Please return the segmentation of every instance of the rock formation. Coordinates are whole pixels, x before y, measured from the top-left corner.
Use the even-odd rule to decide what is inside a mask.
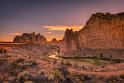
[[[97,14],[93,14],[87,22],[86,24],[80,31],[74,32],[73,32],[72,28],[71,30],[67,29],[65,33],[64,37],[60,42],[59,40],[58,45],[61,49],[61,52],[69,52],[67,53],[77,50],[81,50],[82,48],[82,50],[87,48],[90,49],[124,49],[124,13],[113,14],[107,13],[106,14],[102,13],[95,13]]]
[[[47,43],[47,41],[45,37],[39,34],[41,33],[38,33],[37,35],[33,32],[34,33],[23,33],[22,36],[16,36],[13,41],[14,42],[28,43],[33,44],[43,44]]]
[[[94,48],[92,49],[101,48],[107,49],[111,48],[120,49],[124,49],[124,13],[113,14],[107,13],[106,14],[102,13],[95,13],[97,14],[93,14],[87,22],[85,26],[79,31],[78,40],[79,38],[79,44],[81,48]]]
[[[52,43],[57,43],[57,39],[55,38],[54,38],[49,42]]]
[[[43,44],[47,43],[47,42],[46,38],[39,33],[36,35],[36,40],[37,44]]]
[[[106,14],[102,13],[95,13],[97,14],[93,14],[88,21],[87,21],[85,26],[79,31],[75,31],[75,32],[71,29],[67,29],[65,32],[65,34],[62,40],[58,41],[54,38],[50,43],[56,45],[60,47],[60,51],[63,53],[71,53],[73,51],[83,51],[81,50],[86,49],[87,51],[87,47],[89,49],[124,49],[124,13],[113,14],[107,13]],[[21,35],[23,36],[17,36],[14,38],[14,42],[20,42],[36,44],[42,44],[47,42],[45,37],[40,35],[41,34],[30,33],[32,34],[26,33],[25,33]]]
[[[60,48],[61,52],[66,53],[70,53],[71,51],[79,49],[79,45],[77,35],[79,34],[77,32],[73,32],[73,30],[71,29],[66,29],[64,37],[62,40],[58,41],[57,45],[61,48],[61,50]]]

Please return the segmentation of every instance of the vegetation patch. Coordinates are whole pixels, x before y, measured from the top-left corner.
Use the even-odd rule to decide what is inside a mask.
[[[13,68],[18,68],[19,67],[18,63],[14,61],[15,62],[13,62],[9,65]]]
[[[120,78],[124,80],[124,74],[123,74],[119,76]]]
[[[0,48],[0,53],[6,53],[7,52],[6,49],[2,48]]]
[[[72,64],[68,61],[66,61],[66,66],[72,66]]]

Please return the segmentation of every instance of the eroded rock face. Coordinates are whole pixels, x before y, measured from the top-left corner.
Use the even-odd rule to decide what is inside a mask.
[[[54,43],[54,45],[56,45],[60,47],[60,51],[63,53],[69,53],[73,51],[79,50],[82,51],[82,50],[87,48],[92,49],[124,49],[124,13],[113,14],[107,13],[106,14],[102,13],[95,13],[97,14],[93,14],[87,22],[85,26],[79,31],[74,32],[72,29],[67,29],[65,32],[65,34],[62,40],[58,41],[54,38],[50,43]],[[29,33],[25,33],[21,36],[18,36],[14,38],[14,42],[19,42],[36,43],[41,44],[43,42],[47,42],[45,38],[39,34],[36,35],[35,33],[27,34]]]
[[[78,40],[79,38],[79,44],[81,48],[91,48],[96,49],[94,48],[99,48],[110,49],[108,48],[123,49],[124,47],[124,13],[113,14],[107,13],[106,14],[102,13],[95,13],[97,14],[93,14],[87,22],[85,26],[79,31]]]
[[[57,43],[57,39],[55,38],[54,38],[49,42],[52,44],[56,44]]]
[[[73,32],[73,30],[71,29],[66,29],[64,37],[62,40],[58,41],[58,44],[57,45],[61,48],[61,52],[66,53],[68,53],[72,51],[72,50],[76,50],[79,49],[78,36],[77,38],[78,33],[77,32]]]
[[[41,33],[38,33],[37,35],[33,32],[34,33],[24,33],[20,36],[16,36],[13,41],[14,42],[28,43],[33,44],[43,44],[47,43],[47,41],[45,37],[39,34]]]
[[[45,37],[41,35],[40,34],[39,32],[36,36],[36,40],[37,44],[43,44],[47,43],[47,41]]]
[[[102,13],[95,13],[97,14],[93,14],[87,22],[85,26],[79,31],[73,32],[73,30],[67,29],[65,33],[64,38],[58,43],[58,47],[59,45],[61,49],[61,52],[69,52],[67,53],[77,50],[81,50],[82,48],[82,50],[86,48],[95,49],[124,49],[124,13],[113,14],[107,13],[106,14]]]

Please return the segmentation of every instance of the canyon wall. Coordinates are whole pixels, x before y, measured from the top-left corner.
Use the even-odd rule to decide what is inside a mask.
[[[92,49],[101,48],[107,49],[111,48],[120,49],[124,49],[124,13],[113,14],[107,13],[106,14],[102,13],[95,13],[97,14],[93,14],[87,22],[85,26],[79,31],[78,40],[79,38],[79,44],[81,48],[94,48]]]
[[[71,29],[66,29],[64,36],[62,40],[58,41],[56,45],[60,47],[60,51],[65,54],[67,54],[74,50],[80,49],[78,39],[77,35],[78,37],[78,33],[77,32],[73,32],[73,30]]]
[[[86,53],[87,54],[91,52],[90,49],[96,49],[93,51],[100,49],[104,49],[102,50],[109,49],[107,50],[112,49],[124,49],[124,13],[113,14],[107,13],[106,14],[102,13],[95,13],[97,14],[93,14],[88,21],[87,21],[85,26],[79,31],[75,31],[75,32],[71,29],[67,29],[65,32],[64,38],[60,41],[59,41],[57,45],[61,48],[61,52],[66,53],[70,53],[75,52],[77,55],[77,52],[83,54],[82,52]],[[87,50],[88,48],[90,50]],[[99,53],[98,51],[97,55]],[[85,52],[86,49],[87,51]],[[110,54],[112,53],[107,53]]]

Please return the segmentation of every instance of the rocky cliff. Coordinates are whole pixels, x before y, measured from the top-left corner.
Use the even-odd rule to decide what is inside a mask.
[[[106,14],[102,13],[95,13],[97,14],[93,14],[87,22],[85,26],[79,31],[78,40],[79,38],[79,44],[81,48],[92,48],[94,49],[99,48],[103,48],[107,49],[111,48],[120,49],[124,49],[124,13],[113,14],[107,13]]]
[[[72,29],[67,29],[65,32],[65,34],[63,40],[61,40],[58,44],[58,46],[60,46],[62,52],[68,53],[76,50],[82,50],[87,48],[92,49],[124,49],[124,13],[113,14],[107,13],[106,14],[102,13],[95,13],[97,14],[93,14],[87,22],[86,25],[79,31],[75,32],[74,33]]]
[[[102,13],[95,13],[97,14],[93,14],[88,21],[87,21],[85,26],[79,31],[74,31],[71,29],[67,29],[65,32],[64,36],[62,40],[58,41],[54,38],[50,43],[56,45],[60,47],[60,51],[63,53],[71,53],[73,51],[82,51],[84,49],[117,49],[124,49],[124,13],[113,14],[107,13],[106,14]],[[18,36],[14,38],[14,42],[20,42],[36,44],[42,44],[47,42],[46,38],[45,37],[40,35],[41,34],[30,33],[32,34],[26,33],[25,33],[21,35],[23,36]]]
[[[77,32],[73,32],[73,30],[71,29],[66,29],[64,36],[62,40],[58,41],[57,46],[61,47],[60,48],[60,51],[63,53],[69,53],[74,50],[78,50],[79,49],[78,36],[77,38],[78,34]]]
[[[52,43],[57,43],[57,39],[55,38],[54,38],[49,42]]]
[[[34,33],[24,33],[20,36],[16,36],[13,41],[14,42],[28,43],[33,44],[43,44],[47,43],[47,42],[46,38],[39,33],[37,35],[33,32]]]

